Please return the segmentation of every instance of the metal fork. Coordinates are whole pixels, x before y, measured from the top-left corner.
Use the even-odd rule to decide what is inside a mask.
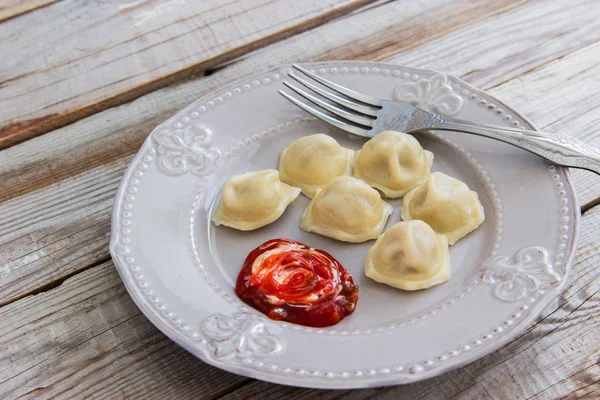
[[[440,130],[466,132],[498,140],[518,147],[538,155],[559,165],[584,169],[600,174],[600,149],[591,146],[573,137],[493,125],[456,119],[425,111],[406,103],[379,99],[349,89],[323,78],[297,65],[293,65],[294,69],[312,81],[291,72],[287,75],[301,85],[304,89],[284,80],[284,85],[293,91],[295,96],[279,89],[280,94],[296,105],[320,119],[355,135],[370,138],[383,131],[392,130],[411,133],[426,130]]]

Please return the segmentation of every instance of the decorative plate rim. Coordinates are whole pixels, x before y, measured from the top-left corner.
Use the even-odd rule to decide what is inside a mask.
[[[354,376],[346,380],[332,379],[326,376],[302,376],[271,373],[265,369],[258,370],[245,365],[221,362],[210,356],[210,349],[199,346],[199,342],[193,340],[183,332],[177,329],[155,310],[144,297],[139,280],[136,282],[132,274],[128,269],[123,255],[120,251],[118,239],[120,235],[120,207],[130,180],[133,179],[134,168],[144,153],[151,152],[152,132],[145,141],[126,172],[117,191],[112,217],[110,251],[117,270],[128,292],[136,304],[153,324],[174,341],[205,362],[228,371],[259,379],[276,383],[306,387],[335,388],[355,388],[370,387],[391,384],[403,384],[423,380],[474,361],[502,347],[521,334],[520,327],[529,326],[541,313],[547,302],[537,303],[527,315],[515,323],[501,338],[481,345],[451,362],[445,363],[434,368],[422,371],[415,375],[405,373],[400,378],[399,374],[367,376]],[[572,239],[569,248],[565,250],[564,266],[565,278],[552,288],[552,292],[560,292],[564,287],[572,265],[578,239],[580,218],[579,205],[568,169],[561,167],[556,167],[563,173],[571,202],[573,221]],[[325,65],[342,65],[350,63],[357,65],[376,65],[393,69],[397,68],[415,73],[438,74],[436,71],[410,68],[399,65],[365,61],[347,61],[310,63],[306,65],[317,67]],[[535,130],[534,125],[524,116],[505,103],[456,77],[447,75],[462,86],[474,92],[482,94],[505,107]],[[229,88],[281,70],[289,66],[285,65],[261,74],[249,76],[227,86]],[[192,104],[204,102],[225,89],[219,88],[196,100]]]

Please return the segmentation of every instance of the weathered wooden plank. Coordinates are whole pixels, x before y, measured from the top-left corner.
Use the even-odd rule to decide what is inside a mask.
[[[12,18],[25,13],[55,2],[59,0],[0,0],[0,22],[10,18]]]
[[[0,80],[0,148],[5,147],[115,105],[125,102],[155,89],[202,72],[220,63],[280,39],[313,27],[368,3],[373,0],[316,0],[293,2],[283,0],[191,1],[186,0],[119,2],[83,2],[75,0],[66,0],[46,7],[43,13],[29,13],[0,24],[0,57],[3,61]]]
[[[48,283],[73,274],[109,257],[108,246],[110,231],[110,218],[115,191],[130,158],[124,158],[33,194],[4,203],[0,207],[0,306],[5,303],[24,296]]]
[[[0,399],[55,398],[137,398],[152,399],[215,398],[245,382],[246,378],[225,373],[198,360],[162,334],[143,316],[128,295],[110,261],[70,278],[58,287],[35,296],[31,296],[0,309]]]
[[[238,389],[223,398],[228,400],[258,397],[266,398],[307,399],[317,398],[343,400],[356,400],[375,397],[380,400],[389,399],[488,399],[556,399],[574,393],[584,394],[600,389],[598,360],[600,349],[597,345],[600,339],[600,271],[597,267],[600,262],[600,239],[597,234],[600,227],[600,206],[586,213],[582,220],[580,242],[568,287],[556,302],[545,309],[541,320],[532,328],[504,348],[463,368],[420,383],[389,388],[345,391],[307,390],[255,381]]]
[[[319,54],[341,43],[354,52],[356,48],[356,39],[367,32],[358,29],[363,23],[362,15],[356,14],[334,24],[321,27],[280,45],[275,45],[257,53],[252,57],[227,67],[205,78],[153,93],[132,103],[99,114],[64,128],[3,151],[0,155],[0,178],[4,190],[0,192],[0,201],[37,188],[41,191],[19,197],[0,205],[0,227],[5,227],[0,238],[0,254],[4,254],[0,264],[0,304],[4,304],[71,274],[108,256],[107,244],[110,219],[110,207],[118,176],[125,168],[124,159],[134,153],[153,127],[201,94],[234,79],[271,66],[270,62],[278,63],[292,61],[301,55],[308,57]],[[449,14],[438,11],[436,3],[432,2],[426,6],[416,3],[401,7],[406,22],[422,15],[421,23],[428,25],[457,14],[458,21],[467,21],[465,15],[481,15],[482,8],[470,2],[463,3],[466,8]],[[367,11],[367,20],[379,20],[385,26],[405,25],[397,18],[398,4],[391,3]],[[30,214],[43,216],[33,224]],[[488,12],[492,13],[498,10],[490,5]],[[323,42],[324,37],[335,41]],[[82,176],[64,180],[78,174]]]
[[[556,398],[573,392],[584,393],[597,390],[600,329],[600,240],[597,235],[600,224],[600,206],[586,213],[582,220],[581,238],[572,275],[564,293],[543,312],[544,317],[532,328],[506,347],[463,368],[426,381],[410,385],[375,389],[344,391],[307,390],[255,381],[239,387],[248,380],[212,368],[195,359],[157,331],[139,312],[125,291],[111,263],[106,263],[83,272],[46,292],[19,300],[0,309],[0,398],[26,397],[47,398],[54,396],[95,398],[134,397],[172,399],[196,397],[209,398],[229,392],[224,399],[310,399],[314,398],[356,400],[375,397],[385,399],[496,398]]]
[[[572,52],[585,47],[600,40],[600,21],[596,17],[600,12],[600,3],[592,0],[577,0],[566,3],[561,1],[547,0],[529,2],[524,6],[507,10],[502,13],[446,34],[434,41],[414,47],[404,52],[398,52],[391,48],[384,48],[377,52],[368,55],[369,59],[377,59],[414,67],[442,71],[455,76],[459,76],[474,85],[487,90],[492,88]]]

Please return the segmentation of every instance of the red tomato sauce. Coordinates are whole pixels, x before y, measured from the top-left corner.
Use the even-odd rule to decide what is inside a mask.
[[[236,294],[243,301],[273,319],[313,327],[324,327],[334,325],[355,310],[359,289],[345,268],[327,252],[311,248],[301,243],[288,239],[273,239],[262,244],[248,255],[238,277],[236,285]]]

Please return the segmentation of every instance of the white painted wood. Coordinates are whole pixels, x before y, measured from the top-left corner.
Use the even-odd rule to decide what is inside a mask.
[[[3,61],[0,80],[0,148],[60,125],[68,123],[113,105],[118,104],[180,79],[185,78],[283,37],[309,28],[366,4],[373,0],[309,0],[298,2],[280,0],[194,1],[190,0],[140,1],[126,0],[104,2],[65,0],[46,7],[43,13],[30,13],[0,24],[0,57]]]

